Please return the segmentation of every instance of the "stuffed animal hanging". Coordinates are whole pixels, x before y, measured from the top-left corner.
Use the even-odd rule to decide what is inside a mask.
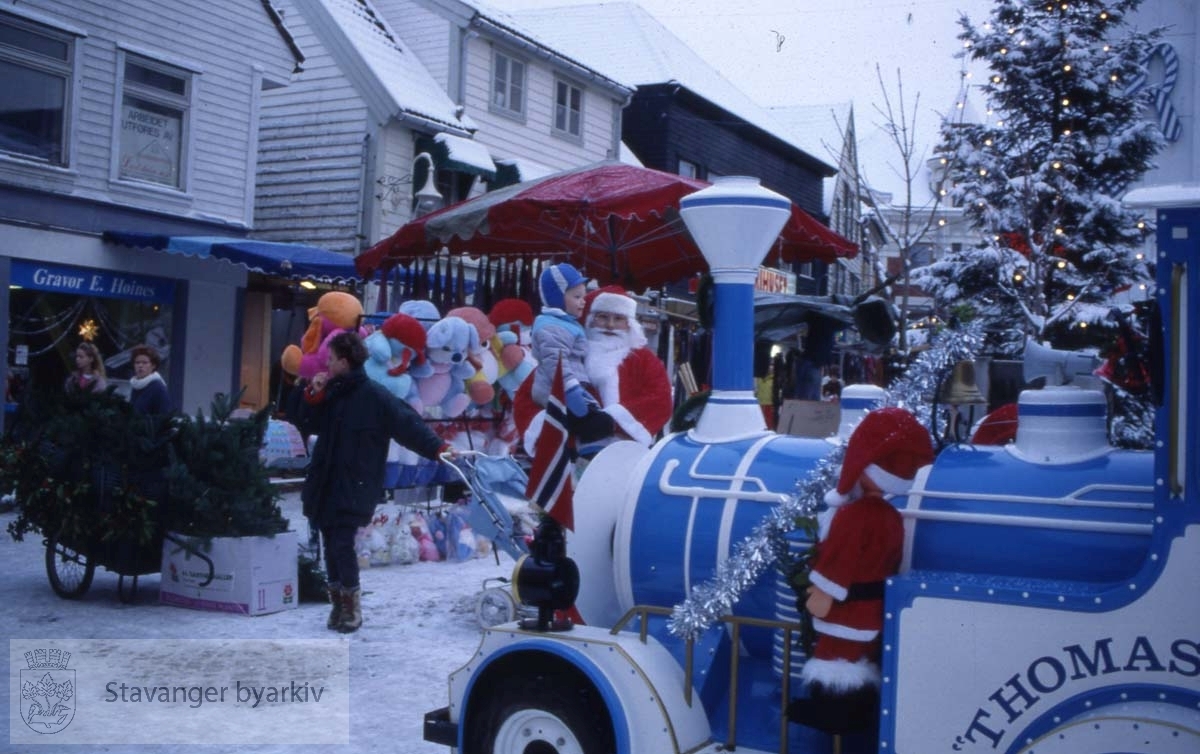
[[[416,380],[432,374],[433,370],[425,361],[425,353],[427,338],[425,330],[415,318],[398,312],[387,318],[378,329],[367,337],[364,342],[368,352],[368,358],[364,366],[367,376],[382,385],[394,395],[408,402],[419,413],[423,411]]]
[[[507,298],[497,302],[488,314],[489,321],[495,326],[495,333],[487,344],[497,362],[498,371],[496,382],[511,400],[524,380],[537,365],[530,352],[530,332],[533,322],[533,310],[527,302],[517,298]]]
[[[426,359],[433,373],[418,381],[418,389],[427,417],[438,419],[459,417],[471,403],[471,398],[466,392],[465,381],[473,377],[478,370],[469,361],[469,354],[479,348],[478,337],[475,329],[463,319],[456,317],[446,317],[434,324],[427,334]]]

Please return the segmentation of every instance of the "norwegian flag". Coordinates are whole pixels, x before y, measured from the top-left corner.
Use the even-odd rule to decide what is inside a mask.
[[[565,393],[561,361],[559,361],[545,411],[545,421],[535,445],[533,458],[525,495],[552,518],[568,530],[574,531],[573,502],[573,474],[575,453],[572,440],[566,429]]]

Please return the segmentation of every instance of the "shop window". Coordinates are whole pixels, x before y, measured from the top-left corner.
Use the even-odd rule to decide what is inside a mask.
[[[499,51],[494,51],[493,58],[492,92],[491,103],[492,109],[513,116],[523,116],[525,111],[525,89],[526,67],[523,62]]]
[[[165,377],[169,374],[173,335],[175,283],[167,279],[106,270],[78,268],[27,260],[12,260],[11,269],[12,288],[7,302],[9,327],[9,364],[20,376],[24,393],[60,390],[69,372],[74,368],[73,354],[81,340],[95,343],[104,361],[107,380],[124,396],[133,372],[130,350],[141,342],[155,347],[162,359],[159,372]]]
[[[118,131],[118,159],[117,176],[118,180],[146,182],[182,189],[192,90],[192,73],[179,68],[128,53],[123,56]]]
[[[566,135],[580,140],[582,136],[581,123],[583,100],[583,91],[578,87],[560,80],[556,82],[555,93],[554,130],[557,135]]]
[[[69,131],[71,85],[75,58],[76,37],[71,34],[8,14],[0,13],[0,81],[5,82],[0,88],[0,152],[63,167],[68,164],[67,140]]]

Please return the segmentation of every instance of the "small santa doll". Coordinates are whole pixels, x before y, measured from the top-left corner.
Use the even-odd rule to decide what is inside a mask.
[[[812,657],[806,661],[801,674],[809,695],[792,701],[788,709],[788,720],[835,734],[871,731],[878,721],[880,670],[880,633],[883,621],[883,581],[897,572],[901,563],[904,534],[901,516],[886,498],[907,492],[919,468],[933,462],[934,454],[929,434],[907,410],[891,407],[868,412],[849,438],[837,486],[824,497],[829,509],[819,517],[819,534],[812,563],[805,609],[811,614],[817,638]]]

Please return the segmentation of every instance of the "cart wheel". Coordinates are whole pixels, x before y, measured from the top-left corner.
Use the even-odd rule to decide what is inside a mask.
[[[516,605],[509,591],[499,587],[487,588],[479,595],[476,606],[476,614],[480,627],[487,628],[516,620]]]
[[[94,576],[95,565],[86,553],[75,550],[61,542],[59,532],[47,537],[46,544],[45,561],[49,582],[56,595],[66,599],[77,599],[83,596],[90,587]]]
[[[118,580],[118,596],[121,602],[126,604],[130,604],[136,601],[138,586],[138,574],[131,575],[131,586],[126,590],[125,583],[126,576],[122,574]]]

